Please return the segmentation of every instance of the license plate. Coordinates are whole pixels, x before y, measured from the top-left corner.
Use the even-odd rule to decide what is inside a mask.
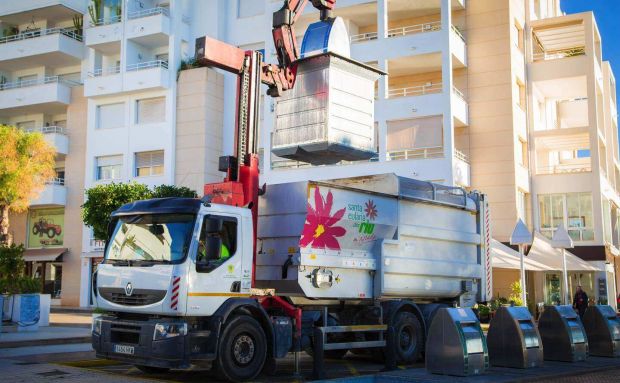
[[[117,353],[131,355],[133,355],[135,350],[134,346],[122,345],[114,345],[114,352]]]

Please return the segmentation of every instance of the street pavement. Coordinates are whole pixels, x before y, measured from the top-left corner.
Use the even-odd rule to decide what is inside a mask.
[[[0,381],[29,383],[54,381],[62,379],[63,383],[141,382],[219,382],[217,376],[208,369],[193,369],[153,375],[147,375],[130,365],[120,362],[96,359],[89,343],[85,341],[90,331],[90,313],[63,312],[51,314],[51,327],[42,329],[39,335],[40,342],[36,342],[37,335],[26,333],[19,335],[3,333],[0,337]],[[326,360],[326,374],[333,382],[348,383],[427,382],[438,383],[485,383],[530,382],[535,381],[557,383],[603,383],[620,381],[620,359],[590,357],[587,362],[574,363],[546,362],[543,368],[524,370],[501,368],[492,368],[487,375],[465,378],[434,375],[427,373],[422,364],[410,366],[400,366],[396,371],[382,372],[383,365],[369,357],[349,354],[343,360]],[[312,359],[303,353],[300,358],[301,376],[294,378],[294,360],[292,356],[279,360],[276,375],[260,375],[255,382],[299,382],[312,380]],[[24,344],[14,344],[21,335]]]

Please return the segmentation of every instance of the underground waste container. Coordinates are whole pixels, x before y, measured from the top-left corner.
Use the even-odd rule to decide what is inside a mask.
[[[617,316],[613,308],[607,305],[595,305],[588,308],[585,313],[583,319],[583,325],[587,336],[590,355],[608,357],[620,357],[620,320]]]
[[[544,360],[557,361],[573,362],[586,360],[588,353],[588,339],[581,321],[578,315],[571,306],[565,305],[558,306],[546,306],[544,311],[539,319],[538,328],[542,340],[544,351]]]
[[[490,365],[515,368],[529,368],[542,366],[543,362],[543,347],[541,339],[532,317],[529,311],[526,307],[500,307],[491,321],[487,336],[487,341]]]
[[[488,369],[489,363],[487,346],[485,338],[479,322],[472,310],[467,308],[440,308],[436,314],[429,328],[426,345],[426,369],[430,372],[436,374],[463,376],[478,375],[483,373]]]

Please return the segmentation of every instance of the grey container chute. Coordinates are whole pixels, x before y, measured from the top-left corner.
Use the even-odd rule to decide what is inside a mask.
[[[484,373],[489,367],[489,356],[486,341],[479,322],[472,310],[464,308],[440,308],[435,315],[428,332],[425,357],[427,370],[432,373],[437,374],[460,376],[478,375]]]
[[[305,58],[297,61],[298,66],[295,86],[276,100],[276,120],[272,138],[272,153],[276,156],[317,165],[332,164],[342,161],[368,160],[376,156],[374,105],[374,96],[375,82],[384,72],[332,52]]]
[[[517,368],[523,368],[540,367],[543,363],[543,345],[539,334],[531,315],[526,307],[500,307],[491,321],[487,336],[487,343],[489,352],[490,364],[494,366]]]
[[[583,326],[579,317],[572,307],[567,305],[559,306],[546,306],[544,311],[539,319],[538,327],[544,349],[544,360],[571,362],[582,361],[587,360],[588,352],[588,340]]]
[[[607,305],[595,305],[588,308],[585,313],[583,319],[583,325],[587,335],[590,354],[595,356],[612,357],[620,357],[620,320],[617,316],[613,308]]]

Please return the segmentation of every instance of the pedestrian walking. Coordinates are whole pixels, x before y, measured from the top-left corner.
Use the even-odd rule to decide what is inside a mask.
[[[578,312],[580,317],[584,317],[583,316],[588,306],[588,298],[587,294],[583,291],[582,286],[577,286],[577,288],[573,301],[573,308],[577,309]]]

